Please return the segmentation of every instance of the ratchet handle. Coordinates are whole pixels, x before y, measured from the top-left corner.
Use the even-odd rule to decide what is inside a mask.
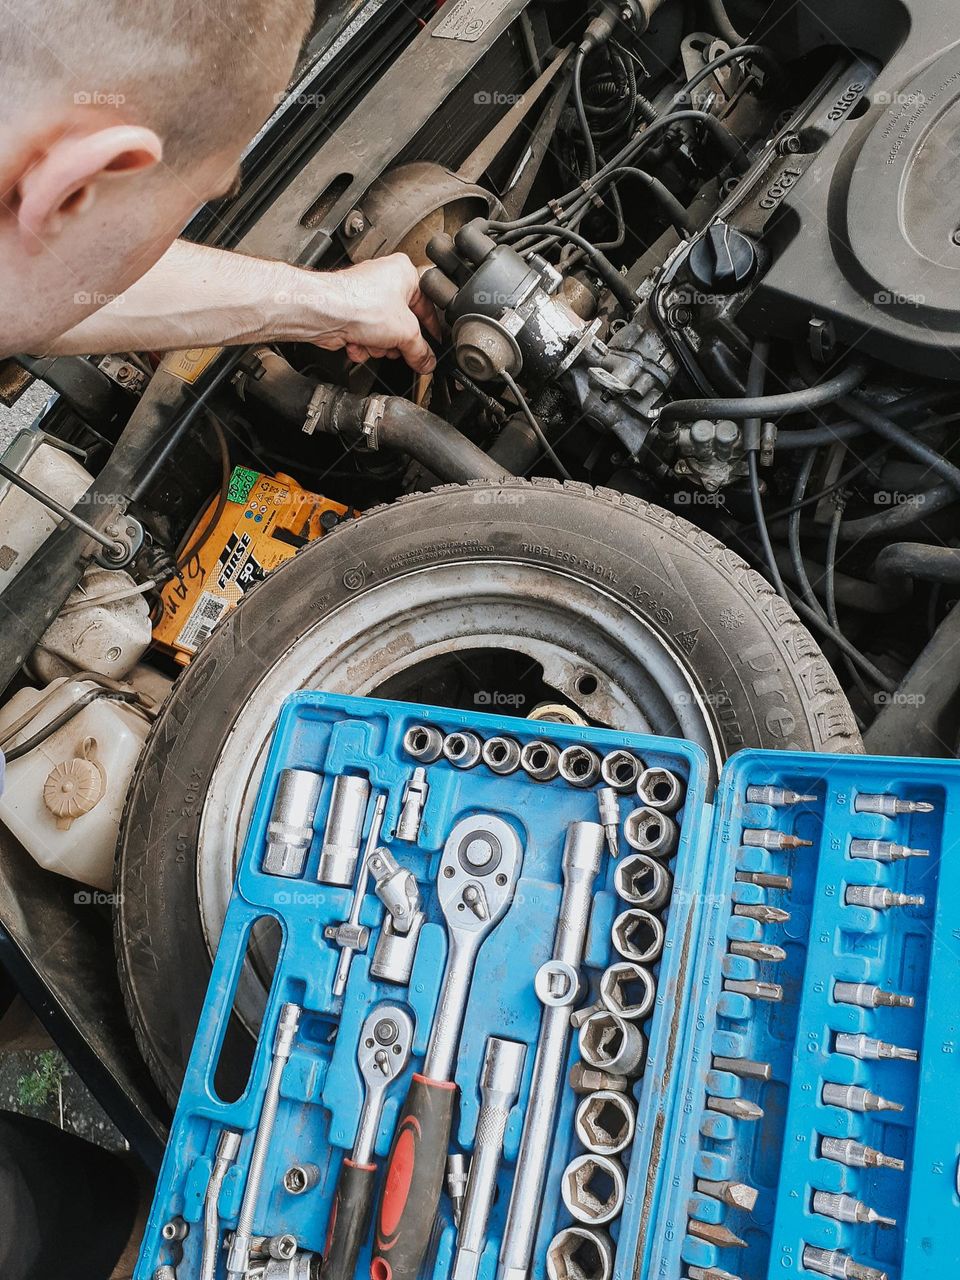
[[[329,1222],[320,1280],[354,1280],[358,1255],[367,1235],[371,1217],[377,1168],[374,1164],[361,1165],[346,1157],[341,1166]]]
[[[397,1127],[390,1153],[377,1217],[371,1266],[371,1280],[416,1280],[428,1247],[442,1191],[457,1089],[453,1082],[434,1080],[419,1074],[414,1074]]]

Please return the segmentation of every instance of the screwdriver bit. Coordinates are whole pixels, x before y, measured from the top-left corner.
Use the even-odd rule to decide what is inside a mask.
[[[917,1051],[904,1048],[861,1034],[837,1033],[835,1043],[835,1049],[839,1053],[870,1061],[892,1059],[916,1062],[919,1056]]]
[[[753,884],[757,886],[765,888],[782,889],[788,891],[792,890],[793,882],[791,876],[761,872],[738,871],[735,875],[736,882]]]
[[[826,1250],[805,1245],[802,1256],[803,1265],[806,1269],[828,1277],[840,1278],[838,1280],[888,1280],[887,1272],[857,1263],[847,1255],[838,1251]]]
[[[872,908],[878,910],[884,910],[892,907],[921,906],[925,905],[925,897],[921,895],[914,895],[897,892],[877,886],[851,885],[846,888],[845,899],[846,904]]]
[[[698,1179],[696,1183],[697,1191],[732,1207],[744,1210],[748,1212],[752,1211],[759,1196],[759,1192],[746,1184],[730,1181],[713,1181],[705,1179]]]
[[[904,814],[929,813],[933,811],[934,805],[928,802],[903,800],[891,794],[862,794],[857,796],[854,806],[855,812],[876,814],[888,817],[892,817]]]
[[[851,1223],[876,1224],[885,1228],[896,1227],[896,1219],[883,1217],[863,1202],[848,1195],[817,1191],[813,1198],[813,1211],[841,1222]]]
[[[812,847],[813,842],[790,834],[772,830],[748,829],[743,830],[742,841],[743,845],[777,851],[792,850],[805,847]]]
[[[612,858],[617,859],[619,852],[619,836],[620,814],[619,795],[616,789],[609,787],[603,787],[598,792],[599,821],[604,831],[608,849]]]
[[[740,1280],[740,1277],[716,1267],[709,1267],[689,1266],[687,1272],[688,1280]]]
[[[748,786],[746,790],[746,799],[748,803],[763,804],[778,807],[792,806],[801,803],[812,803],[816,801],[817,797],[811,794],[802,794],[792,790],[774,786]]]
[[[762,924],[787,923],[790,919],[790,913],[783,909],[762,904],[738,903],[733,906],[733,915],[756,920]]]
[[[708,1096],[706,1102],[707,1109],[730,1116],[738,1120],[754,1122],[762,1119],[764,1114],[763,1109],[756,1104],[746,1099],[714,1096]]]
[[[858,1086],[848,1085],[824,1084],[822,1092],[822,1099],[825,1104],[863,1113],[888,1111],[901,1112],[905,1109],[903,1105],[888,1100],[877,1094]]]
[[[718,1071],[728,1072],[741,1078],[761,1080],[768,1083],[772,1077],[772,1069],[770,1064],[746,1059],[740,1059],[718,1056],[714,1056],[712,1062],[713,1068]]]
[[[688,1222],[688,1234],[720,1248],[747,1248],[747,1242],[735,1235],[730,1229],[723,1225],[705,1222],[692,1218]]]
[[[579,1095],[591,1094],[595,1092],[610,1091],[621,1093],[627,1092],[629,1082],[627,1077],[591,1068],[582,1062],[578,1062],[570,1069],[569,1083],[572,1090]]]
[[[446,1168],[447,1190],[451,1203],[451,1207],[455,1225],[459,1228],[469,1175],[469,1161],[466,1156],[460,1153],[453,1153],[448,1155]]]
[[[730,954],[754,960],[760,962],[779,963],[786,959],[787,953],[782,947],[772,944],[750,941],[732,940],[728,948]]]
[[[840,1003],[850,1004],[865,1008],[889,1007],[894,1008],[913,1008],[915,1003],[914,997],[887,991],[879,987],[865,983],[835,982],[834,987],[834,999]]]
[[[725,991],[740,994],[752,999],[774,1002],[780,1002],[783,998],[783,987],[777,984],[753,980],[743,980],[727,979],[722,986]]]
[[[864,1145],[852,1139],[845,1139],[825,1137],[821,1139],[821,1154],[824,1158],[832,1160],[853,1168],[887,1168],[899,1171],[905,1169],[904,1161],[888,1156],[877,1150]]]
[[[877,839],[852,839],[850,847],[850,853],[852,858],[869,859],[884,862],[892,862],[915,857],[929,857],[929,849],[921,849]]]

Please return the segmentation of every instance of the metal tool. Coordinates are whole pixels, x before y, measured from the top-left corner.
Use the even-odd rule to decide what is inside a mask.
[[[927,858],[931,852],[927,849],[922,849],[877,839],[852,839],[850,846],[850,856],[859,859],[868,859],[883,862],[891,862],[913,858]]]
[[[863,1202],[849,1195],[839,1194],[817,1191],[814,1195],[812,1205],[814,1212],[847,1223],[876,1224],[885,1228],[896,1227],[896,1219],[882,1216]]]
[[[318,1184],[320,1177],[320,1171],[317,1165],[297,1163],[289,1167],[283,1176],[283,1185],[288,1194],[297,1196],[305,1193]]]
[[[386,793],[380,793],[375,802],[363,856],[360,861],[348,919],[338,925],[325,927],[323,937],[341,949],[332,987],[334,996],[342,996],[345,992],[354,953],[365,949],[369,941],[369,928],[360,924],[360,916],[369,874],[369,860],[380,838],[386,803]]]
[[[746,788],[745,797],[748,803],[767,805],[774,807],[788,807],[803,803],[814,803],[818,798],[813,794],[802,794],[792,790],[775,786],[761,786],[753,785]]]
[[[631,1077],[640,1071],[646,1050],[646,1040],[636,1023],[627,1021],[605,1009],[590,1014],[580,1027],[578,1040],[581,1056],[588,1066],[600,1071]]]
[[[318,875],[319,883],[346,886],[353,883],[360,846],[364,818],[370,793],[370,784],[366,778],[349,775],[339,775],[334,782],[323,838]]]
[[[664,865],[645,854],[633,853],[618,864],[614,877],[614,887],[619,897],[631,905],[654,911],[661,909],[670,900],[674,880]]]
[[[524,745],[521,750],[521,767],[533,781],[544,782],[550,781],[558,775],[560,751],[553,743],[543,740],[535,740]]]
[[[408,985],[412,974],[420,933],[426,918],[422,911],[416,911],[406,932],[399,931],[392,916],[388,914],[384,919],[370,964],[370,975],[379,980],[401,985]]]
[[[879,1095],[859,1086],[828,1084],[823,1085],[822,1098],[824,1104],[862,1113],[887,1111],[903,1112],[903,1105],[888,1100]]]
[[[288,1002],[281,1006],[275,1035],[270,1069],[265,1087],[237,1223],[227,1258],[226,1274],[229,1279],[245,1277],[249,1262],[254,1220],[267,1156],[272,1137],[279,1105],[282,1076],[291,1054],[302,1011],[296,1003]]]
[[[314,833],[313,823],[315,818],[323,783],[323,775],[300,769],[284,769],[280,774],[276,793],[267,826],[267,845],[262,864],[263,872],[270,875],[294,878],[302,877]]]
[[[862,1034],[836,1033],[835,1048],[836,1052],[861,1059],[874,1061],[887,1059],[917,1062],[919,1055],[917,1051],[900,1047]]]
[[[575,1157],[566,1167],[561,1178],[561,1196],[568,1211],[575,1220],[590,1225],[603,1225],[613,1220],[622,1210],[626,1193],[626,1179],[623,1167],[618,1160],[608,1156],[587,1153]],[[539,1210],[540,1202],[534,1207]]]
[[[730,1097],[708,1096],[706,1100],[707,1109],[729,1116],[740,1121],[755,1122],[763,1118],[764,1112],[762,1108],[753,1102],[741,1097]]]
[[[565,748],[560,754],[558,764],[559,776],[569,785],[581,788],[591,788],[600,777],[600,758],[589,748],[578,744]]]
[[[680,808],[683,801],[684,789],[681,780],[673,773],[665,768],[655,767],[644,769],[637,782],[636,793],[643,806],[664,813],[673,814]]]
[[[447,1157],[446,1174],[447,1193],[451,1203],[452,1214],[455,1227],[460,1228],[462,1211],[469,1173],[470,1161],[467,1156],[462,1153],[452,1153]]]
[[[905,1168],[904,1161],[887,1155],[877,1150],[851,1139],[827,1137],[822,1137],[820,1151],[822,1157],[855,1168],[886,1168],[901,1171]]]
[[[697,1179],[696,1184],[697,1191],[732,1207],[749,1212],[755,1207],[759,1194],[758,1190],[746,1184],[727,1180],[723,1181],[714,1181],[706,1179]]]
[[[785,949],[777,945],[759,942],[735,939],[729,942],[728,950],[730,954],[749,959],[761,963],[779,963],[785,960],[787,956]]]
[[[400,932],[407,932],[421,907],[421,896],[416,878],[410,870],[401,866],[386,848],[378,847],[367,858],[368,869],[374,878],[374,892],[383,904],[396,930]]]
[[[377,1280],[414,1280],[426,1253],[442,1188],[456,1089],[453,1070],[476,959],[482,943],[508,911],[520,868],[523,848],[514,829],[500,817],[480,813],[457,821],[444,846],[437,882],[439,904],[447,925],[448,949],[443,981],[423,1067],[411,1082],[395,1134],[377,1215],[371,1275]]]
[[[240,1147],[242,1134],[234,1130],[225,1129],[219,1134],[213,1163],[204,1198],[203,1215],[203,1236],[200,1271],[200,1280],[214,1280],[221,1243],[219,1208],[219,1197],[227,1173],[235,1161]]]
[[[612,927],[611,936],[615,949],[621,956],[638,964],[652,964],[661,956],[665,943],[665,929],[661,920],[651,912],[641,907],[632,907],[617,916]]]
[[[802,1263],[805,1268],[818,1274],[843,1280],[888,1280],[887,1272],[855,1262],[850,1256],[839,1251],[826,1249],[805,1245],[802,1254]]]
[[[299,1251],[290,1258],[281,1260],[270,1258],[252,1265],[249,1272],[248,1280],[319,1280],[322,1260],[319,1254],[306,1251]]]
[[[264,1245],[268,1258],[280,1261],[289,1261],[295,1257],[298,1251],[298,1242],[295,1236],[289,1233],[285,1233],[274,1237],[267,1238]]]
[[[501,736],[491,738],[485,742],[482,748],[482,761],[493,772],[498,775],[505,776],[513,773],[520,767],[521,753],[520,744],[513,738]]]
[[[780,1002],[783,998],[783,987],[778,984],[753,980],[747,980],[725,979],[722,990],[743,995],[751,999],[772,1002]]]
[[[601,761],[601,778],[605,785],[623,793],[634,791],[643,768],[641,761],[630,752],[624,749],[615,749],[604,756]]]
[[[613,1242],[605,1231],[580,1225],[573,1225],[561,1229],[553,1238],[547,1248],[546,1265],[548,1280],[612,1280],[614,1259]]]
[[[586,1096],[580,1101],[575,1117],[575,1131],[578,1138],[587,1151],[601,1155],[615,1155],[625,1150],[633,1141],[636,1123],[636,1108],[633,1100],[622,1092],[604,1090]]]
[[[687,1228],[688,1234],[722,1249],[731,1248],[747,1248],[747,1243],[723,1224],[704,1222],[691,1217],[688,1222]]]
[[[413,843],[417,841],[423,814],[429,792],[426,768],[417,766],[405,784],[402,796],[401,809],[396,829],[396,838],[401,841]]]
[[[905,814],[930,813],[935,809],[931,802],[904,800],[889,794],[857,794],[854,803],[854,812],[875,814],[887,817],[893,817]]]
[[[634,1022],[641,1021],[649,1016],[654,1007],[656,996],[656,986],[652,975],[636,963],[624,961],[610,966],[602,975],[599,988],[602,1006],[627,1021]]]
[[[704,1268],[696,1266],[689,1266],[687,1272],[688,1280],[741,1280],[741,1278],[720,1268],[714,1267],[708,1267]]]
[[[568,1082],[572,1090],[578,1094],[589,1094],[602,1091],[610,1091],[620,1093],[628,1092],[629,1083],[627,1077],[591,1067],[579,1061],[571,1067]]]
[[[714,1056],[712,1060],[713,1069],[720,1072],[728,1072],[741,1078],[761,1080],[768,1083],[772,1077],[771,1064],[747,1059],[736,1059],[719,1056]]]
[[[503,1151],[504,1135],[510,1112],[518,1097],[526,1054],[526,1044],[494,1037],[487,1039],[479,1085],[481,1103],[476,1130],[476,1140],[459,1228],[451,1280],[476,1280],[486,1240],[490,1213],[495,1199],[497,1178]]]
[[[598,792],[598,799],[599,821],[605,832],[608,849],[612,858],[617,858],[619,854],[619,827],[620,823],[619,792],[613,787],[603,787]]]
[[[570,1035],[570,1016],[581,990],[580,972],[593,902],[593,886],[601,865],[604,834],[600,824],[576,821],[567,828],[562,859],[563,888],[552,958],[539,969],[534,986],[543,1007],[527,1107],[508,1213],[501,1244],[498,1280],[523,1280],[530,1268],[554,1131],[555,1119]]]
[[[911,996],[887,991],[877,986],[864,983],[836,982],[833,989],[833,997],[839,1003],[844,1003],[866,1008],[890,1007],[895,1008],[913,1008],[916,1000]]]
[[[413,758],[424,764],[431,764],[440,758],[443,748],[443,736],[439,729],[432,726],[414,725],[405,732],[403,742],[405,752]]]
[[[743,829],[742,838],[742,843],[749,847],[756,847],[776,851],[787,851],[807,847],[812,847],[813,842],[788,833],[773,830],[753,829]]]
[[[783,909],[764,904],[738,903],[733,906],[733,915],[755,920],[764,925],[770,924],[785,923],[790,920],[790,913]]]
[[[877,886],[849,885],[845,892],[845,904],[871,908],[877,910],[884,910],[895,907],[921,906],[925,904],[925,896],[897,892]]]
[[[324,1280],[353,1280],[359,1252],[368,1234],[376,1178],[375,1145],[387,1093],[391,1085],[404,1071],[409,1060],[414,1030],[414,1021],[406,1009],[396,1005],[384,1005],[370,1012],[361,1029],[358,1048],[358,1064],[365,1091],[352,1153],[342,1161],[332,1206],[321,1274]]]
[[[189,1226],[183,1218],[178,1216],[165,1223],[161,1229],[161,1238],[168,1243],[178,1243],[183,1241],[187,1236],[189,1232]]]
[[[461,731],[449,734],[444,738],[442,750],[443,756],[450,764],[459,769],[470,769],[474,767],[480,762],[482,753],[482,743],[478,736],[468,731]]]
[[[647,807],[632,810],[624,822],[624,835],[627,842],[634,850],[652,857],[668,857],[676,850],[680,830],[674,820],[665,814]]]
[[[735,880],[740,883],[746,883],[769,889],[780,889],[790,892],[793,886],[792,876],[765,872],[737,871],[735,875]]]

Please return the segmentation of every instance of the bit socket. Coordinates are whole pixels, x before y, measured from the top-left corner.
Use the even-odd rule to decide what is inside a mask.
[[[370,792],[370,784],[366,778],[341,774],[334,781],[319,863],[318,879],[320,883],[341,886],[352,885],[360,849],[362,829]]]
[[[461,1153],[453,1153],[447,1156],[446,1177],[447,1193],[450,1199],[453,1218],[455,1226],[459,1228],[461,1223],[461,1216],[469,1174],[469,1159]]]
[[[904,1161],[890,1156],[851,1139],[824,1137],[821,1140],[821,1154],[823,1158],[832,1160],[853,1168],[886,1168],[901,1171],[905,1168]]]
[[[777,945],[751,941],[731,940],[728,949],[730,954],[753,960],[759,963],[779,963],[786,959],[787,953],[783,948]]]
[[[776,851],[785,851],[808,847],[812,847],[813,842],[793,835],[774,830],[754,829],[743,829],[742,838],[742,843],[747,846]]]
[[[478,736],[468,731],[459,731],[447,735],[443,741],[442,753],[444,758],[456,768],[465,770],[474,768],[481,761],[482,745]]]
[[[837,1033],[835,1041],[835,1052],[869,1061],[886,1060],[899,1060],[917,1062],[919,1055],[917,1051],[904,1048],[861,1034]]]
[[[816,795],[810,794],[802,794],[792,790],[774,786],[747,786],[746,791],[746,799],[748,803],[767,805],[774,807],[788,807],[803,803],[814,803],[817,799]]]
[[[620,1162],[612,1157],[588,1153],[576,1157],[568,1164],[561,1177],[561,1195],[567,1210],[576,1221],[592,1225],[604,1225],[616,1217],[622,1210],[626,1192],[625,1172]]]
[[[838,1251],[828,1250],[806,1245],[803,1250],[802,1258],[803,1266],[808,1270],[818,1274],[843,1280],[888,1280],[887,1272],[857,1263],[847,1255]]]
[[[291,878],[302,877],[314,833],[313,826],[323,782],[322,775],[299,769],[285,769],[280,774],[277,790],[267,827],[267,845],[262,867],[265,874]]]
[[[403,791],[400,815],[396,830],[396,839],[406,842],[417,842],[422,817],[429,791],[426,768],[418,766],[407,781]]]
[[[617,749],[608,753],[601,761],[601,777],[605,785],[623,793],[633,792],[643,768],[641,761],[629,751]]]
[[[740,1078],[761,1080],[768,1083],[772,1077],[771,1064],[747,1059],[737,1059],[719,1056],[714,1056],[712,1062],[713,1069],[722,1072],[727,1072]]]
[[[691,1217],[688,1222],[687,1230],[689,1235],[722,1249],[729,1248],[747,1248],[747,1242],[737,1236],[728,1228],[722,1224],[707,1223]]]
[[[897,993],[889,992],[877,986],[863,983],[835,982],[833,991],[835,1002],[873,1009],[882,1007],[897,1008],[913,1008],[915,1003],[914,997]]]
[[[403,744],[405,752],[413,758],[424,764],[432,763],[439,759],[442,753],[443,745],[443,734],[434,726],[414,725],[409,728],[404,735]]]
[[[283,1181],[284,1188],[290,1195],[301,1195],[316,1186],[320,1179],[320,1170],[317,1165],[305,1163],[297,1163],[289,1167],[284,1174]]]
[[[670,899],[674,879],[664,865],[646,854],[634,853],[619,862],[615,872],[614,885],[618,896],[631,905],[653,911],[661,909]]]
[[[500,776],[507,776],[517,771],[520,767],[521,755],[520,744],[514,739],[503,736],[489,738],[482,746],[482,759],[485,765],[494,773]]]
[[[712,1111],[729,1116],[740,1121],[755,1122],[763,1118],[764,1113],[761,1107],[749,1100],[738,1097],[728,1097],[708,1096],[706,1100],[706,1107]]]
[[[597,1070],[630,1077],[640,1072],[646,1050],[646,1040],[636,1023],[627,1021],[607,1010],[601,1010],[591,1014],[579,1028],[578,1039],[581,1056],[587,1065]]]
[[[897,892],[876,886],[849,885],[845,893],[845,901],[847,905],[866,907],[878,910],[884,910],[895,907],[920,906],[925,905],[925,897],[921,895],[914,895]]]
[[[890,1111],[895,1112],[903,1112],[903,1105],[888,1100],[864,1088],[852,1085],[846,1086],[827,1083],[823,1085],[822,1100],[826,1104],[861,1113]]]
[[[680,807],[683,800],[683,785],[678,777],[670,771],[663,768],[656,767],[643,770],[637,782],[636,793],[643,806],[663,813],[674,814]]]
[[[539,740],[526,743],[521,750],[521,767],[530,778],[538,782],[549,782],[558,775],[560,752],[554,744],[548,741]]]
[[[782,985],[754,980],[744,980],[726,979],[723,984],[723,989],[729,992],[740,994],[752,999],[770,1002],[780,1002],[783,998],[783,990]]]
[[[608,849],[612,858],[616,859],[619,854],[619,827],[620,823],[619,794],[613,787],[602,787],[598,793],[598,799],[599,821],[604,830]]]
[[[740,883],[746,883],[769,889],[780,889],[790,892],[793,887],[793,881],[791,876],[764,872],[736,871],[735,880]]]
[[[665,929],[661,919],[643,908],[633,907],[619,914],[614,922],[611,935],[615,949],[625,959],[640,964],[654,963],[661,955],[665,941]]]
[[[558,770],[560,777],[569,785],[584,789],[592,787],[600,777],[600,759],[591,749],[581,745],[573,745],[560,752]]]
[[[623,1093],[614,1091],[601,1091],[584,1097],[578,1106],[575,1118],[575,1129],[577,1137],[586,1150],[594,1154],[607,1155],[616,1155],[625,1150],[633,1140],[636,1121],[636,1109],[633,1100]]]
[[[852,858],[873,860],[883,862],[893,862],[910,858],[924,858],[929,856],[930,851],[878,839],[852,839],[850,846],[850,854]]]
[[[656,996],[656,985],[650,972],[635,963],[626,961],[609,966],[600,979],[600,998],[604,1008],[629,1022],[638,1022],[648,1017],[654,1007]]]
[[[581,1062],[572,1065],[569,1076],[569,1083],[572,1090],[579,1095],[589,1094],[604,1091],[611,1091],[619,1093],[626,1093],[630,1083],[625,1075],[619,1075],[589,1067]]]
[[[790,913],[784,909],[770,906],[766,904],[736,903],[733,908],[733,915],[755,920],[762,924],[770,924],[785,923],[790,920]]]
[[[746,1184],[732,1181],[713,1181],[705,1179],[697,1179],[696,1184],[697,1191],[732,1207],[750,1212],[754,1209],[760,1192]]]
[[[851,1196],[818,1191],[813,1196],[813,1211],[841,1222],[856,1224],[875,1224],[885,1228],[896,1227],[896,1219],[883,1217],[863,1202]]]
[[[891,794],[861,794],[856,797],[854,804],[855,812],[881,815],[887,817],[893,817],[905,814],[928,813],[933,811],[934,805],[928,802],[903,800]]]
[[[612,1241],[605,1231],[580,1225],[573,1225],[560,1230],[547,1247],[546,1266],[548,1280],[611,1280],[613,1272],[614,1252]]]
[[[624,822],[624,835],[628,844],[636,851],[654,857],[668,857],[674,852],[677,846],[679,830],[675,822],[667,815],[647,807],[632,810]]]

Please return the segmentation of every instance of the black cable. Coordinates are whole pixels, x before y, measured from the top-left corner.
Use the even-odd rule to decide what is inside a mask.
[[[744,424],[744,438],[747,444],[746,452],[751,494],[757,529],[771,581],[782,598],[787,599],[787,593],[777,562],[764,513],[758,463],[761,423],[758,417]],[[761,338],[756,341],[752,350],[747,379],[747,390],[751,399],[762,398],[770,349],[770,341]]]
[[[855,396],[844,396],[839,402],[842,409],[851,416],[869,426],[872,430],[928,466],[960,493],[960,469],[935,450],[917,440],[906,430]]]
[[[707,0],[707,8],[716,33],[728,44],[736,46],[743,44],[743,39],[728,16],[723,0]]]
[[[60,712],[34,734],[16,746],[6,749],[4,755],[8,763],[15,761],[46,741],[60,728],[67,723],[86,706],[97,700],[104,699],[128,703],[139,702],[140,695],[134,691],[116,691],[98,687],[87,691]]]
[[[582,79],[586,53],[581,48],[575,58],[573,77],[573,99],[587,153],[589,175],[594,176],[597,171],[597,160],[596,149],[582,91]]]
[[[675,95],[673,101],[674,105],[679,106],[686,104],[692,91],[722,67],[742,58],[751,57],[765,61],[771,76],[777,77],[782,74],[779,64],[767,48],[757,44],[749,45],[741,44],[737,47],[729,50],[708,61]]]
[[[674,401],[660,411],[658,422],[695,421],[704,418],[775,418],[806,411],[838,401],[863,382],[867,375],[867,364],[855,361],[839,374],[819,384],[794,392],[788,392],[774,395],[737,398],[698,398]],[[960,482],[960,470],[954,469]],[[890,423],[896,432],[901,430]]]
[[[799,505],[803,500],[818,450],[812,447],[804,459],[797,476],[793,492],[794,511],[790,515],[788,523],[788,549],[795,576],[802,595],[809,607],[819,612],[823,612],[812,587],[803,562],[800,538],[800,524]]]
[[[514,379],[508,372],[504,371],[503,379],[516,398],[521,410],[535,434],[543,450],[544,454],[553,464],[564,479],[569,480],[573,478],[561,461],[549,442],[539,421],[533,413],[524,395]]]
[[[613,263],[586,238],[566,227],[553,227],[545,225],[534,225],[526,228],[527,235],[544,236],[556,236],[570,241],[585,251],[612,293],[631,315],[636,308],[638,301],[626,280],[617,270]]]
[[[845,501],[841,490],[837,495],[830,523],[825,554],[824,579],[824,590],[827,618],[833,628],[841,634],[836,598],[836,563],[840,528],[842,523]],[[868,706],[873,704],[873,699],[869,689],[858,668],[848,654],[843,654],[843,659],[849,674]]]
[[[824,424],[816,428],[787,430],[779,432],[776,444],[777,449],[787,451],[804,448],[814,445],[828,445],[869,433],[871,428],[863,422],[844,421],[834,424]],[[935,407],[946,399],[956,399],[960,390],[954,387],[946,388],[941,387],[914,393],[879,407],[883,413],[896,421],[911,414]],[[934,422],[918,425],[915,429],[925,429],[934,425],[946,425],[954,420],[955,415],[946,415]]]
[[[751,491],[756,525],[771,580],[778,593],[784,600],[789,599],[778,566],[764,515],[760,485],[756,450],[751,450],[747,455]]]

